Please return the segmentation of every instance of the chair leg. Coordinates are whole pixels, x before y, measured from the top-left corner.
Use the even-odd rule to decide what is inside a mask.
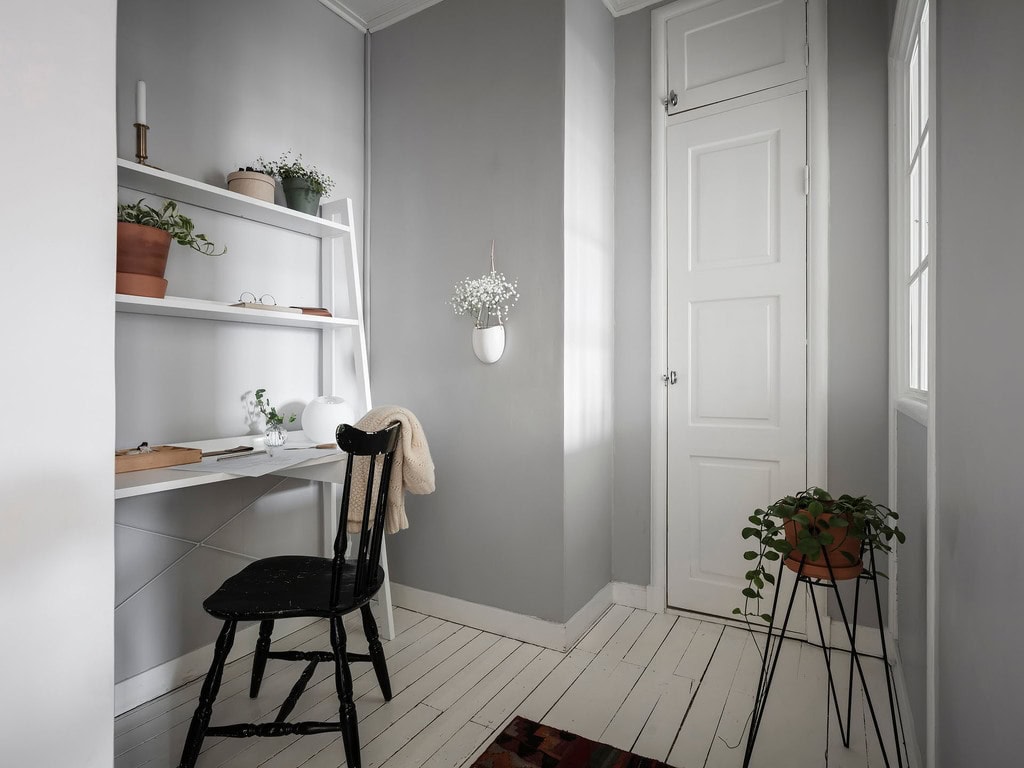
[[[274,620],[263,620],[260,625],[259,638],[256,644],[251,675],[250,689],[249,694],[250,698],[256,698],[260,689],[267,661],[267,655],[269,651],[274,624]]]
[[[348,768],[361,768],[357,715],[353,699],[353,686],[351,673],[346,654],[347,640],[341,616],[331,616],[330,621],[330,636],[332,648],[335,658],[335,679],[338,696],[342,736]]]
[[[237,622],[229,620],[225,622],[216,642],[212,664],[202,686],[198,704],[189,728],[183,749],[180,768],[194,768],[198,758],[212,714],[213,704],[218,693],[226,660],[233,643]]]
[[[378,628],[369,605],[362,605],[361,612],[364,631],[368,643],[369,651],[377,679],[385,701],[390,701],[393,697],[383,648],[379,638]]]

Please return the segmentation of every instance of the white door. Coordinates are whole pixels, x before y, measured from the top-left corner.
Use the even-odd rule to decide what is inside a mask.
[[[673,114],[801,79],[806,76],[805,47],[805,0],[719,0],[686,10],[690,4],[678,3],[666,8],[667,89],[677,96],[667,111]]]
[[[668,463],[667,602],[672,607],[725,616],[741,604],[748,543],[739,534],[753,510],[806,486],[806,167],[805,92],[689,120],[683,114],[668,118],[667,143],[668,362],[679,382],[668,387]],[[794,610],[793,631],[804,631],[802,602]]]

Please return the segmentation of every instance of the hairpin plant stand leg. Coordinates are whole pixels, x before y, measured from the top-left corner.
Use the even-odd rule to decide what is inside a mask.
[[[840,594],[832,565],[826,555],[825,562],[829,572],[829,579],[811,577],[804,573],[806,558],[802,558],[787,603],[786,614],[780,627],[776,627],[774,619],[777,613],[782,577],[786,566],[784,560],[780,564],[771,616],[751,718],[743,764],[744,768],[750,765],[754,747],[774,678],[797,592],[801,583],[806,584],[810,594],[828,677],[829,692],[835,711],[844,747],[850,746],[854,672],[857,671],[885,765],[889,768],[891,764],[878,718],[869,690],[856,643],[859,612],[860,582],[866,579],[873,583],[874,600],[880,627],[882,626],[882,615],[874,550],[866,548],[871,567],[856,578],[854,610],[851,625]],[[822,586],[834,590],[850,649],[850,659],[845,723],[840,706],[832,669],[832,652],[826,641],[813,586]],[[894,693],[894,687],[884,635],[882,635],[882,655],[893,735],[896,742],[896,765],[900,768],[904,767],[903,754],[906,747],[898,701]]]

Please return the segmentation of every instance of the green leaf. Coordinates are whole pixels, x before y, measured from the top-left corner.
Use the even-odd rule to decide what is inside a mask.
[[[741,535],[743,539],[747,539],[753,537],[757,538],[759,541],[761,538],[761,533],[757,528],[747,527],[743,529]]]
[[[770,584],[775,585],[776,581],[775,577],[770,573],[766,572],[762,575],[764,575],[764,579]]]
[[[769,551],[765,551],[763,556],[765,560],[772,561],[772,562],[777,561],[780,557],[778,552],[767,550]]]
[[[767,623],[771,623],[772,622],[772,618],[771,614],[770,614],[764,613],[766,614],[761,614],[759,618],[760,618]]]
[[[743,554],[744,559],[749,560],[753,560],[758,557],[758,553],[749,551],[748,551]]]
[[[746,597],[750,599],[758,599],[758,594],[753,588],[747,587],[742,590],[742,594]]]
[[[742,615],[742,612],[740,608],[733,608],[732,613],[738,615]]]
[[[830,519],[829,523],[830,527],[836,527],[840,528],[849,526],[849,521],[844,517],[840,515],[835,515]]]

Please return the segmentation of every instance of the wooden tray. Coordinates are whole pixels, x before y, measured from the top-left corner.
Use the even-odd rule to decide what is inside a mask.
[[[198,449],[173,446],[155,446],[151,452],[132,454],[127,453],[129,449],[115,451],[115,474],[120,473],[167,467],[185,464],[200,462],[202,458],[202,451]]]

